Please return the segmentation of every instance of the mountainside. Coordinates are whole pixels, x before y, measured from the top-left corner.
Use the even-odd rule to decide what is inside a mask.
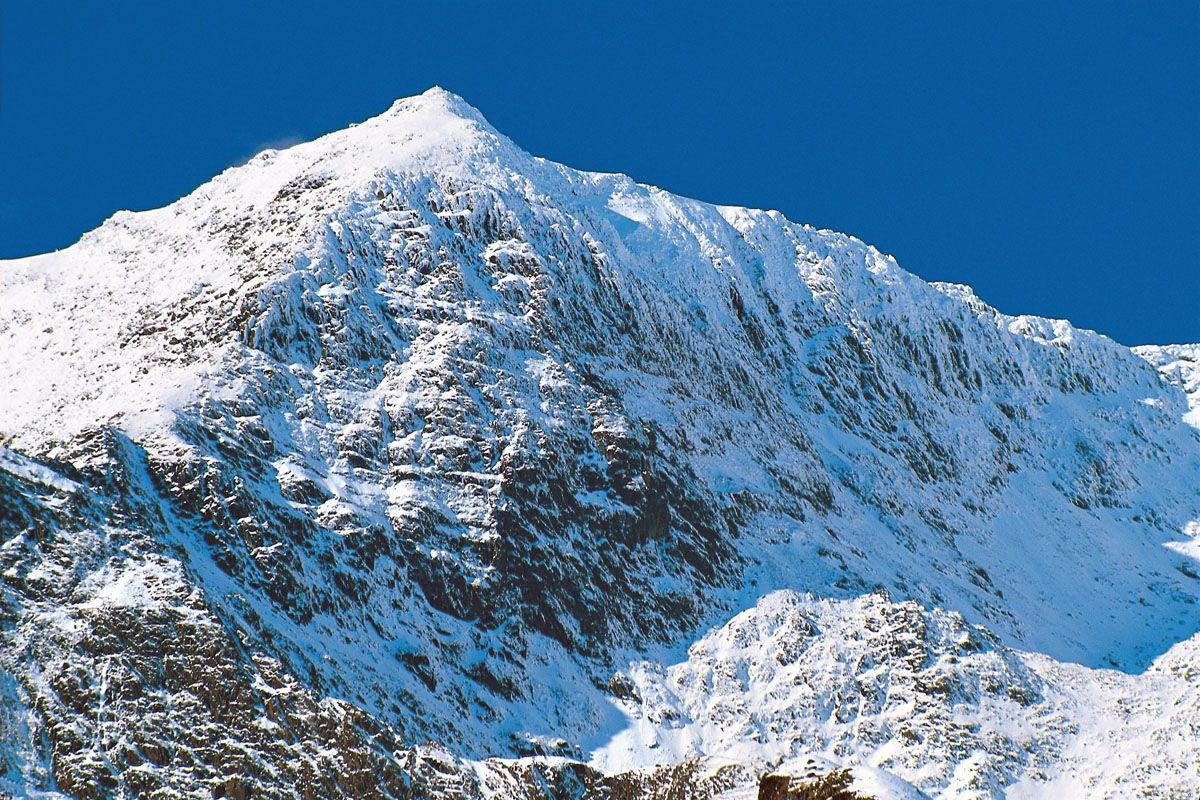
[[[925,283],[855,238],[790,222],[777,212],[712,206],[612,175],[576,171],[523,153],[460,98],[435,88],[359,125],[283,151],[266,151],[162,210],[119,213],[68,250],[0,264],[0,563],[3,572],[0,788],[18,796],[522,797],[743,796],[765,771],[852,769],[857,785],[879,797],[1200,796],[1200,612],[1199,346],[1128,348],[1062,321],[1003,315],[959,285]]]

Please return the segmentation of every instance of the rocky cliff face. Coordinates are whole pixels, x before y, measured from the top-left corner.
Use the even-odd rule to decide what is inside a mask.
[[[858,767],[875,791],[970,797],[1070,780],[1121,793],[1120,779],[1071,754],[1089,730],[1078,715],[1106,700],[1054,700],[1059,672],[1132,690],[1144,709],[1194,685],[1154,660],[1197,630],[1200,439],[1187,417],[1187,348],[1130,350],[1064,322],[999,314],[961,286],[925,284],[858,239],[789,222],[777,213],[691,202],[621,176],[579,172],[524,154],[458,97],[434,89],[360,125],[231,169],[170,207],[114,217],[67,251],[0,264],[0,526],[4,581],[4,716],[8,791],[78,796],[273,795],[613,796],[686,782],[713,795],[810,751]],[[826,597],[791,601],[798,627],[731,659],[686,646],[748,607],[775,619],[781,589]],[[822,688],[765,727],[748,721],[780,713],[742,672],[777,663],[767,681],[816,681]],[[1177,758],[1146,765],[1163,787],[1194,785],[1184,744]],[[1172,737],[1184,721],[1147,716],[1147,735]],[[845,640],[858,625],[872,631],[865,650]],[[692,689],[664,689],[672,674]]]

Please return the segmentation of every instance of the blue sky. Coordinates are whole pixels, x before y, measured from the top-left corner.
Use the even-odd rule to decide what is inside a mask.
[[[529,151],[581,168],[623,172],[682,194],[716,202],[778,208],[792,219],[854,233],[925,278],[968,283],[1002,311],[1064,317],[1129,344],[1200,339],[1200,3],[892,3],[761,4],[748,11],[731,4],[678,3],[640,4],[361,2],[344,6],[311,2],[99,3],[46,0],[0,6],[0,258],[66,247],[117,209],[162,206],[267,145],[310,138],[384,111],[392,100],[440,84],[466,97],[500,129]]]

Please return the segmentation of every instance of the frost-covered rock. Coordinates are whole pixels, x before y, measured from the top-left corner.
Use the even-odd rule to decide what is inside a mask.
[[[1163,378],[1183,390],[1187,394],[1189,411],[1185,418],[1194,427],[1200,428],[1200,368],[1200,344],[1186,344],[1182,345],[1151,345],[1135,347],[1133,351],[1157,367]]]
[[[1195,348],[1127,348],[1065,322],[1000,314],[959,285],[924,283],[854,237],[791,223],[782,214],[689,201],[620,176],[576,171],[523,153],[460,98],[436,88],[355,127],[282,151],[267,151],[162,210],[118,214],[70,249],[0,264],[0,565],[4,578],[8,782],[30,792],[81,781],[115,792],[135,772],[174,787],[249,773],[268,794],[308,773],[401,775],[401,749],[432,740],[456,758],[529,757],[588,760],[614,773],[655,762],[657,779],[723,747],[754,768],[790,755],[821,718],[828,754],[963,798],[1062,768],[1083,781],[1092,767],[1063,737],[1084,712],[1051,699],[1058,684],[1021,652],[1152,676],[1156,657],[1197,631],[1200,434],[1187,424]],[[821,632],[899,613],[898,647],[913,659],[892,697],[834,636],[788,632],[830,691],[866,691],[886,718],[845,730],[825,700],[778,720],[702,664],[755,664],[753,652],[701,651],[740,609],[770,617],[782,597],[826,615]],[[198,739],[148,757],[129,720],[158,719],[153,739],[190,714],[211,715]],[[683,670],[709,691],[672,696],[658,679],[634,680],[631,663],[648,675]],[[981,623],[991,630],[981,651],[959,652],[952,637]],[[156,672],[173,657],[211,662],[213,672]],[[795,674],[781,664],[753,679],[780,693]],[[281,719],[288,702],[312,705],[298,728]],[[1185,767],[1148,761],[1167,786]],[[469,783],[474,770],[456,761],[445,772]],[[992,679],[1030,701],[985,690]],[[205,680],[229,690],[212,701]]]
[[[1200,741],[1193,734],[1200,722],[1200,674],[1194,657],[1200,635],[1176,646],[1141,676],[1111,670],[1095,670],[1005,648],[985,629],[969,626],[961,615],[891,601],[879,593],[850,600],[823,600],[787,591],[772,593],[689,647],[686,660],[669,666],[641,661],[614,678],[629,725],[596,753],[595,762],[603,768],[669,764],[700,758],[717,758],[802,777],[814,762],[826,771],[842,765],[864,773],[864,781],[881,772],[934,798],[1036,797],[1187,796],[1200,790]]]

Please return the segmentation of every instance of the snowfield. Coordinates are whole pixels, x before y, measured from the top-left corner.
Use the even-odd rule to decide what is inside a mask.
[[[161,210],[119,213],[68,250],[0,264],[0,792],[29,797],[675,797],[753,797],[762,774],[814,775],[849,766],[858,790],[882,798],[1200,797],[1200,344],[1127,348],[1061,320],[1003,314],[958,284],[927,284],[857,238],[788,221],[780,213],[692,201],[618,175],[577,171],[524,153],[460,98],[436,87],[358,125],[285,150],[264,152]]]

